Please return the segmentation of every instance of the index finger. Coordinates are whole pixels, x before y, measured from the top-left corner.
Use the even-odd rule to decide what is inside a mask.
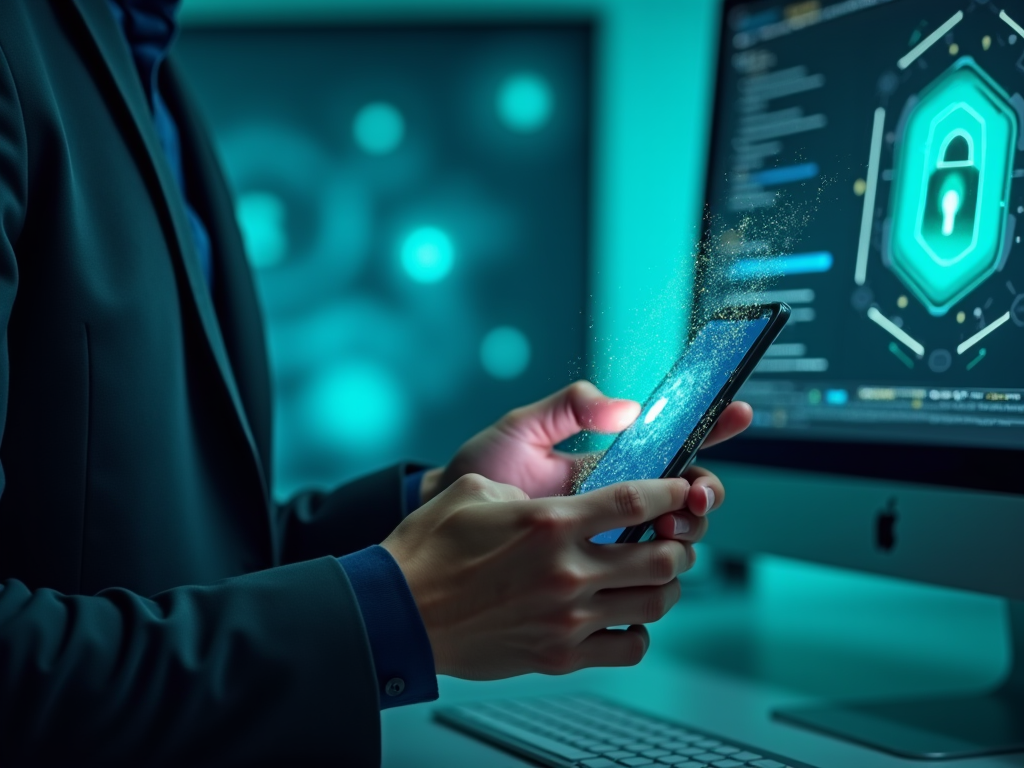
[[[703,443],[702,447],[707,448],[736,436],[750,426],[753,418],[753,411],[750,405],[744,402],[737,401],[730,404],[721,414],[712,430]]]
[[[582,494],[566,498],[565,502],[574,506],[580,513],[580,530],[588,537],[608,530],[638,525],[651,520],[665,513],[684,509],[690,485],[684,478],[666,478],[661,479],[631,481],[614,484]]]

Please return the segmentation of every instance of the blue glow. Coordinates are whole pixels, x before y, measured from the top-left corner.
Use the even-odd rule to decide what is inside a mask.
[[[435,283],[444,279],[452,269],[454,258],[454,250],[451,240],[444,231],[435,227],[423,227],[412,232],[406,239],[402,247],[401,259],[404,269],[414,281],[422,283]]]
[[[730,278],[734,280],[751,279],[792,275],[819,273],[827,272],[832,268],[834,261],[833,255],[829,252],[812,252],[814,253],[801,254],[759,259],[748,259],[742,260],[733,265],[730,270]]]
[[[511,326],[500,326],[491,330],[483,339],[480,349],[480,357],[483,368],[494,378],[505,380],[516,378],[524,373],[529,364],[531,356],[531,346],[529,340],[521,330]]]
[[[357,114],[353,124],[353,137],[362,150],[371,155],[386,155],[396,150],[403,140],[405,132],[405,123],[401,112],[391,104],[383,102],[376,102],[365,105]]]
[[[787,184],[816,178],[821,173],[817,163],[810,162],[801,164],[781,167],[761,171],[751,174],[751,181],[762,186],[771,186]]]
[[[262,269],[283,261],[287,254],[288,242],[286,227],[286,208],[281,198],[270,192],[254,191],[241,195],[236,203],[236,217],[241,231],[248,260],[254,269]]]
[[[497,99],[497,107],[499,115],[507,127],[517,132],[528,133],[537,131],[549,121],[553,111],[554,101],[552,91],[547,81],[539,75],[527,71],[510,75],[499,88]]]
[[[827,404],[841,406],[847,404],[849,397],[848,391],[843,389],[831,389],[826,391],[825,396],[825,400]]]
[[[697,426],[700,420],[767,325],[768,316],[755,320],[711,321],[701,330],[663,381],[643,406],[640,417],[618,437],[589,475],[582,482],[576,492],[582,493],[621,481],[660,478]],[[625,529],[619,528],[591,537],[595,543],[614,543]]]
[[[322,443],[353,453],[372,451],[388,447],[403,434],[408,424],[408,410],[405,394],[397,379],[389,370],[375,363],[360,361],[347,361],[320,373],[311,381],[304,394],[304,411],[307,430]]]

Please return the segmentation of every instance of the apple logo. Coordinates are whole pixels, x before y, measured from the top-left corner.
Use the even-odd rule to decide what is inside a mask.
[[[896,533],[895,529],[897,521],[897,497],[890,497],[887,501],[885,507],[879,511],[876,521],[876,546],[884,552],[889,552],[893,550],[896,544]]]

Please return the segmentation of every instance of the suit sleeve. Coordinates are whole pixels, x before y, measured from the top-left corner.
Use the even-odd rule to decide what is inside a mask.
[[[276,508],[281,562],[295,562],[326,555],[342,556],[382,542],[401,521],[406,513],[404,479],[410,471],[416,471],[419,467],[402,464],[380,471],[342,486],[331,493],[315,492],[302,493]]]
[[[379,764],[379,715],[373,663],[359,609],[344,570],[335,558],[323,558],[234,578],[208,586],[177,588],[149,598],[116,589],[89,596],[68,596],[46,589],[31,590],[15,579],[0,582],[0,765],[339,765],[370,766]],[[0,47],[0,439],[9,404],[8,326],[18,286],[18,268],[15,251],[29,204],[28,142],[17,92],[4,52]],[[0,468],[0,494],[6,484]]]

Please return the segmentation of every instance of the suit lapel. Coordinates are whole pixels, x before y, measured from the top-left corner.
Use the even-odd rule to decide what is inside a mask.
[[[193,244],[182,195],[164,157],[135,67],[118,26],[104,0],[72,0],[71,4],[89,32],[90,39],[114,84],[119,97],[130,116],[133,130],[143,147],[139,161],[155,178],[157,190],[153,200],[168,216],[172,225],[169,250],[182,266],[188,295],[183,297],[198,313],[207,346],[213,357],[244,433],[265,494],[267,489],[262,466],[249,423],[244,410],[212,301]]]

